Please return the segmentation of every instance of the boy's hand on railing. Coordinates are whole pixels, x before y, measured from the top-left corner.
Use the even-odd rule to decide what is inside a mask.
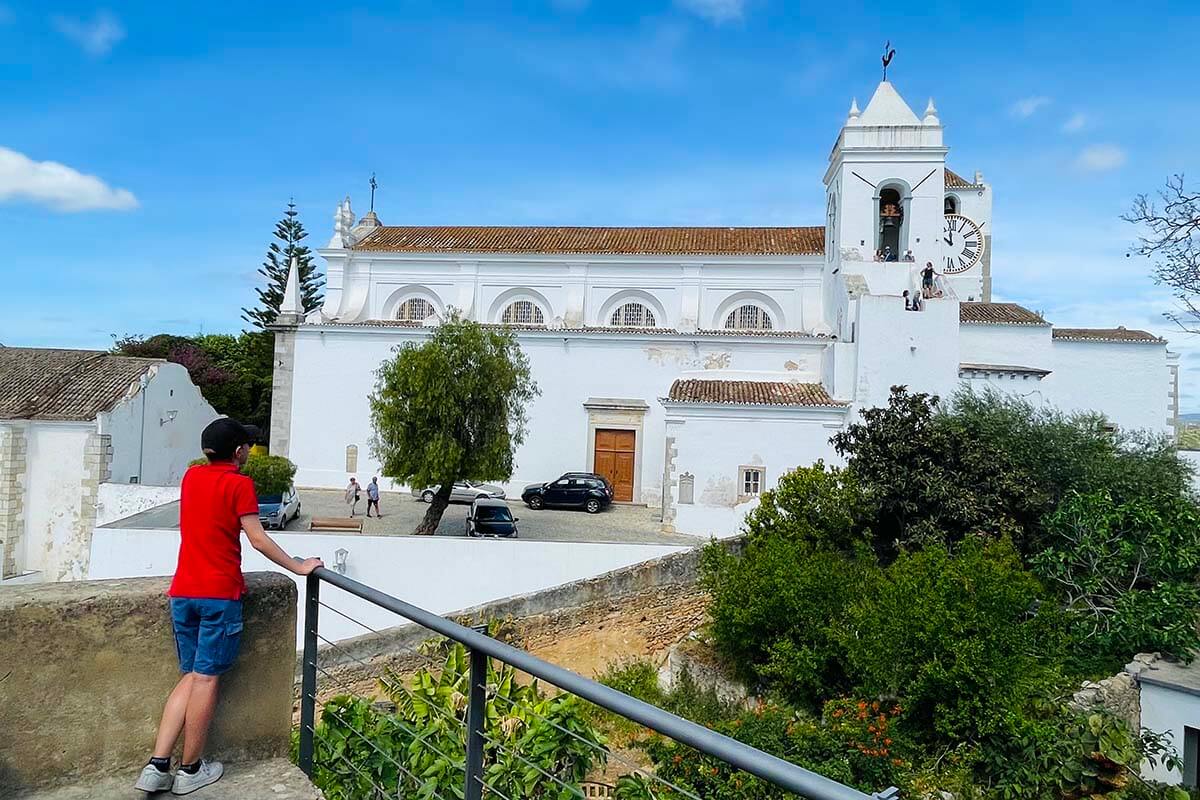
[[[325,566],[320,558],[313,557],[302,560],[298,558],[294,559],[296,563],[292,570],[298,575],[307,576],[317,568]]]

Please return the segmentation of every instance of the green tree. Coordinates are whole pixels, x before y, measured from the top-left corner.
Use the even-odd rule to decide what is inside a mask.
[[[297,468],[291,461],[284,457],[264,454],[251,454],[241,471],[253,480],[257,495],[262,498],[283,494],[291,487]]]
[[[397,349],[394,356],[380,366],[370,403],[373,432],[371,448],[385,475],[416,487],[439,486],[416,534],[435,534],[456,480],[507,480],[512,475],[515,450],[524,439],[527,424],[526,405],[540,392],[530,374],[528,360],[511,332],[487,329],[456,314],[438,327],[424,344],[409,343]]]
[[[920,551],[903,553],[870,589],[860,594],[848,610],[843,639],[849,669],[862,695],[900,697],[908,720],[928,743],[951,745],[979,741],[1003,728],[1006,718],[1022,709],[1027,701],[1058,679],[1053,664],[1061,646],[1060,625],[1053,604],[1039,602],[1045,597],[1037,580],[1022,567],[1019,555],[1008,539],[993,540],[971,537],[962,541],[952,554],[944,545],[930,545]]]
[[[901,546],[931,543],[953,543],[972,533],[1020,536],[1030,489],[1028,477],[1013,467],[1005,453],[986,438],[973,438],[961,429],[941,422],[938,397],[893,386],[887,407],[863,410],[860,420],[831,438],[837,452],[848,458],[847,471],[856,478],[876,508],[875,534],[876,552],[885,561],[895,556]]]
[[[275,320],[282,302],[292,257],[297,258],[301,299],[306,313],[314,310],[322,304],[324,279],[318,274],[310,249],[302,241],[307,235],[293,203],[289,202],[287,210],[275,226],[274,237],[278,240],[270,243],[266,257],[258,272],[265,280],[265,285],[256,289],[259,304],[252,308],[243,308],[243,319],[260,329],[264,329]]]
[[[1062,594],[1080,639],[1089,644],[1085,651],[1103,659],[1105,667],[1114,667],[1126,662],[1131,654],[1141,651],[1157,651],[1190,660],[1200,641],[1196,626],[1200,597],[1197,575],[1200,568],[1200,513],[1190,500],[1178,497],[1172,500],[1137,498],[1118,503],[1109,494],[1073,495],[1047,519],[1046,549],[1032,560],[1035,570]]]
[[[778,537],[809,543],[815,547],[850,553],[872,542],[870,525],[874,518],[874,510],[868,497],[853,472],[835,467],[828,468],[821,460],[811,467],[801,467],[783,475],[775,488],[763,493],[757,507],[747,516],[744,527],[748,540],[752,542]]]

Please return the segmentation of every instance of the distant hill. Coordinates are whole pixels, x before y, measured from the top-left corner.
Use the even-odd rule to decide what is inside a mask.
[[[1200,413],[1195,412],[1191,413],[1181,414],[1179,416],[1180,421],[1186,424],[1193,425],[1200,424]]]

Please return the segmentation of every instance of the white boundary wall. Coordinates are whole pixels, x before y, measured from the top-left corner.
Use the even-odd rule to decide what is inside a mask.
[[[516,541],[447,537],[393,537],[283,532],[271,535],[285,550],[298,556],[318,556],[332,568],[338,548],[348,550],[346,576],[440,615],[506,597],[538,591],[689,549],[679,545]],[[93,538],[89,579],[170,575],[174,572],[179,544],[178,530],[96,528]],[[324,584],[322,594],[324,601],[377,630],[405,622],[392,614]],[[331,612],[324,612],[319,623],[323,636],[335,641],[368,632]],[[251,548],[243,536],[243,571],[281,570]],[[297,643],[304,614],[301,606],[297,629]],[[296,577],[302,603],[304,595],[303,581]]]

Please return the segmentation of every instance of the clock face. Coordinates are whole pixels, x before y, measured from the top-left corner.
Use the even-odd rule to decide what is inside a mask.
[[[943,235],[944,252],[942,265],[944,273],[952,274],[967,271],[981,259],[984,249],[984,238],[979,226],[970,218],[957,214],[946,214]]]

